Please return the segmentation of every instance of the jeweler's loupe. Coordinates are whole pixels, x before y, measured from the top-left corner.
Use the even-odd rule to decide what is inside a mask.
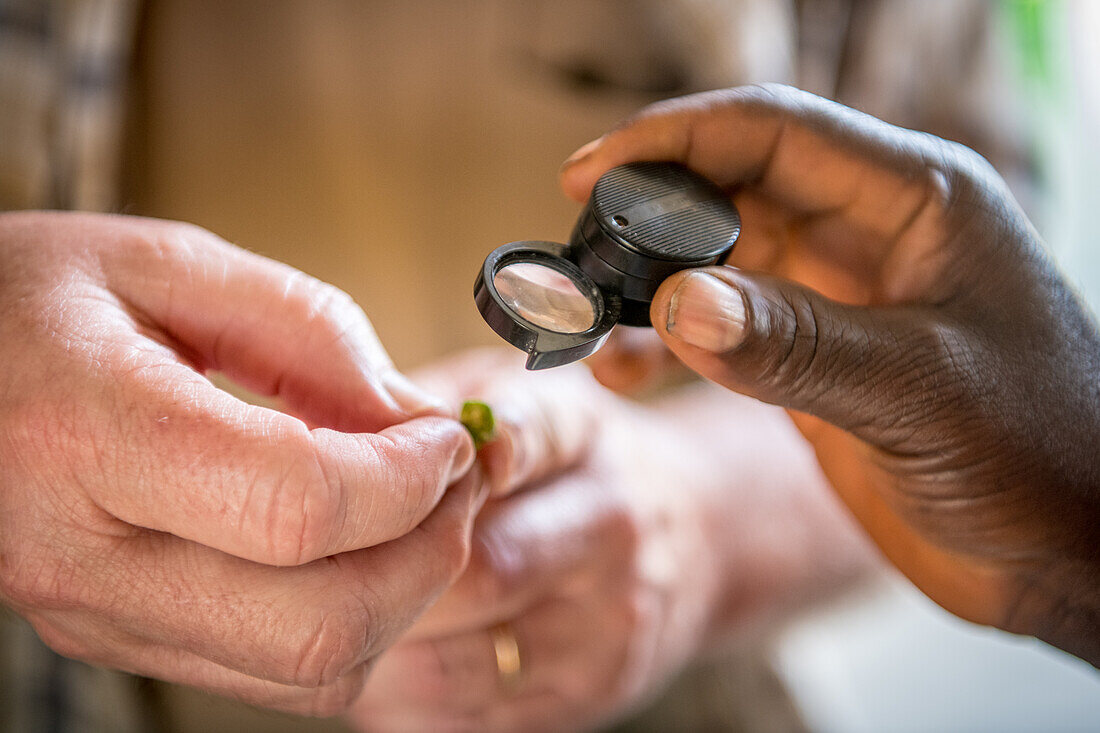
[[[597,182],[590,199],[577,221],[568,245],[539,241],[514,242],[495,249],[486,259],[475,283],[475,300],[482,317],[497,334],[529,354],[526,367],[533,370],[566,364],[595,353],[615,325],[650,326],[649,307],[661,281],[680,270],[724,263],[740,234],[741,220],[727,193],[705,178],[674,162],[630,163],[607,171]]]

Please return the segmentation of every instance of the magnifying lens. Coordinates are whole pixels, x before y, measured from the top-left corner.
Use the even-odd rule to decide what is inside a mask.
[[[538,370],[566,364],[586,357],[599,349],[615,325],[650,327],[649,306],[661,282],[678,270],[724,263],[740,234],[741,218],[725,192],[715,184],[676,162],[631,163],[607,171],[596,183],[588,203],[580,214],[568,244],[539,241],[512,242],[489,253],[475,282],[475,300],[483,319],[499,335],[528,354],[527,369]]]

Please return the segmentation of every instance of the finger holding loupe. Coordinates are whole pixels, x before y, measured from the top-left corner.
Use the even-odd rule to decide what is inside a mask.
[[[720,187],[676,162],[631,163],[609,170],[598,180],[567,244],[538,241],[512,242],[492,251],[486,259],[475,283],[475,300],[483,318],[496,333],[528,354],[527,369],[544,369],[580,360],[599,349],[615,325],[650,327],[649,305],[662,281],[679,270],[724,263],[740,234],[741,218],[727,195]]]

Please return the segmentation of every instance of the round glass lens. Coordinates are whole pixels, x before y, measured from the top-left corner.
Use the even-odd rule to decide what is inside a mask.
[[[550,267],[532,262],[518,262],[504,266],[494,275],[493,282],[496,291],[510,308],[524,319],[537,326],[558,333],[580,333],[592,328],[596,321],[597,308],[569,277]]]

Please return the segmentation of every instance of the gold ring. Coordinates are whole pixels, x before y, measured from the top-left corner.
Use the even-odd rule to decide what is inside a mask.
[[[503,688],[509,692],[517,692],[522,678],[522,668],[519,648],[516,636],[510,624],[504,622],[490,629],[490,636],[494,650],[499,679]]]

